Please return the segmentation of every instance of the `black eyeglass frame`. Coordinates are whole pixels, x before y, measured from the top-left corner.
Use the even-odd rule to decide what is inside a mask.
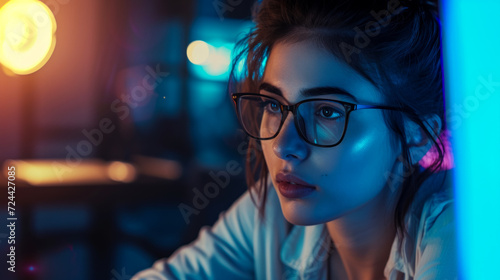
[[[295,104],[287,105],[282,104],[281,102],[272,97],[266,95],[255,93],[232,93],[232,99],[235,105],[235,108],[238,119],[246,134],[250,137],[259,140],[269,140],[275,138],[280,132],[289,112],[291,112],[295,116],[294,121],[295,127],[300,136],[308,143],[314,146],[321,147],[333,147],[339,145],[342,141],[345,135],[347,129],[350,113],[356,110],[367,109],[377,109],[392,110],[405,112],[409,111],[402,108],[382,105],[368,105],[358,104],[342,101],[331,99],[326,99],[316,98],[303,100]],[[325,101],[336,102],[344,106],[346,112],[344,128],[340,139],[335,143],[331,145],[322,145],[311,142],[307,138],[299,128],[298,119],[296,116],[297,109],[302,104],[311,101]],[[239,99],[244,96],[256,96],[268,98],[273,100],[280,105],[281,113],[281,119],[279,127],[277,131],[273,136],[264,138],[256,137],[248,133],[243,125],[242,118],[239,111]]]

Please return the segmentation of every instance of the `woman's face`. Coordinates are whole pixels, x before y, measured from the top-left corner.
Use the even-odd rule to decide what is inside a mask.
[[[291,224],[306,225],[323,223],[336,219],[356,210],[372,201],[381,199],[382,190],[386,187],[387,178],[394,175],[399,149],[391,146],[391,132],[384,122],[382,109],[364,109],[353,111],[350,115],[344,139],[339,145],[328,148],[313,146],[301,138],[294,124],[294,115],[290,113],[285,121],[279,134],[273,139],[261,141],[264,156],[285,217]],[[385,104],[382,96],[375,86],[333,55],[310,42],[306,41],[297,43],[279,43],[273,47],[267,62],[263,80],[266,85],[259,93],[273,97],[284,104],[295,104],[305,99],[318,98],[338,100],[359,104]],[[339,88],[351,95],[332,93],[304,97],[303,92],[317,87],[328,87]],[[298,185],[278,184],[283,180],[293,180],[285,174],[291,175],[314,187],[302,189]]]

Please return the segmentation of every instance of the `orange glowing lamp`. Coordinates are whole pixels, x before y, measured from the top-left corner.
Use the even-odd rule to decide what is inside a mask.
[[[55,41],[56,22],[54,16],[50,9],[42,2],[37,0],[12,0],[7,2],[4,6],[0,8],[0,64],[2,64],[6,73],[10,72],[21,75],[26,75],[35,72],[45,65],[53,53],[55,46]]]

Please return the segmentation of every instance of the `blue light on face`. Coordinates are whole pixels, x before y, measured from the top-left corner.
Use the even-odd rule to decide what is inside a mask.
[[[462,0],[443,0],[441,4],[443,31],[445,74],[447,101],[447,118],[452,138],[456,167],[454,173],[460,274],[462,279],[497,279],[498,253],[500,249],[498,238],[500,234],[500,180],[498,175],[500,168],[499,160],[500,156],[500,92],[500,36],[499,32],[500,20],[497,13],[500,9],[500,0],[486,0],[478,2]]]

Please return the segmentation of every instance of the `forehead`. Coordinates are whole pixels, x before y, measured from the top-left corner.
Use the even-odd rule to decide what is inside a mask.
[[[270,84],[280,89],[285,99],[290,102],[296,102],[305,99],[301,94],[302,91],[312,88],[323,87],[336,87],[342,89],[355,97],[359,103],[383,103],[383,96],[375,86],[347,64],[314,43],[309,41],[302,41],[295,43],[277,43],[272,49],[267,62],[263,78],[263,82]],[[322,97],[334,98],[337,96],[333,95]],[[345,99],[339,96],[339,100]]]

